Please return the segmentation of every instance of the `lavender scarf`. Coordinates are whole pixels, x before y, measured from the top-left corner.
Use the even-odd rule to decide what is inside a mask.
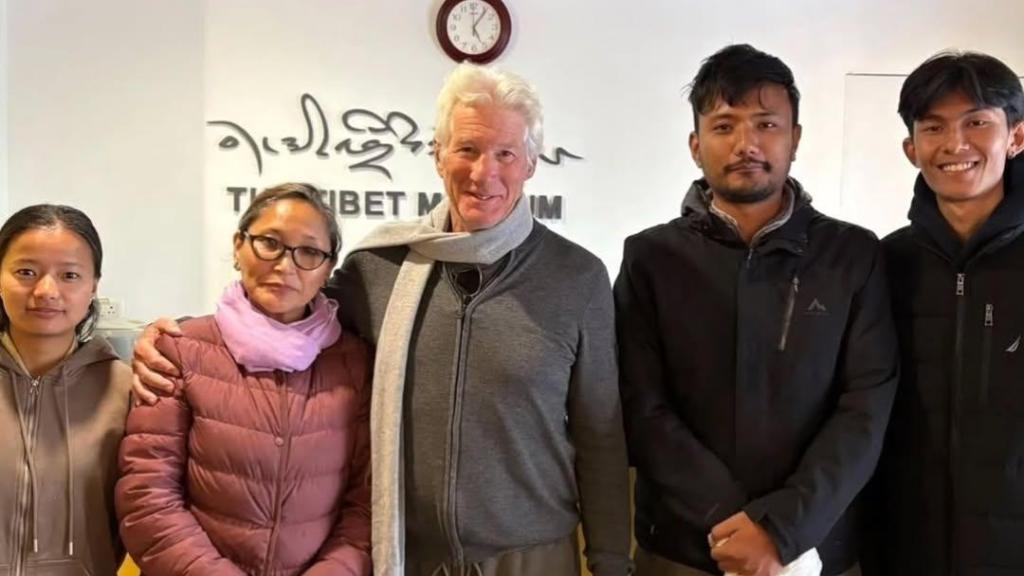
[[[237,362],[250,372],[261,372],[277,370],[292,372],[307,370],[322,350],[337,342],[341,335],[341,327],[337,320],[338,303],[318,293],[310,304],[312,311],[307,317],[289,324],[284,324],[269,317],[257,309],[247,298],[240,282],[236,280],[226,288],[219,301],[214,317],[229,351]]]

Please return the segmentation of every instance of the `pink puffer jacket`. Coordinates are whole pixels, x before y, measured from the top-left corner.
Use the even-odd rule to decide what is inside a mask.
[[[248,373],[233,361],[211,316],[183,323],[184,337],[160,337],[156,347],[182,370],[177,393],[153,405],[132,408],[119,454],[122,477],[117,484],[116,503],[122,537],[130,553],[147,576],[196,575],[369,575],[370,500],[368,415],[370,387],[367,345],[347,332],[304,372]]]

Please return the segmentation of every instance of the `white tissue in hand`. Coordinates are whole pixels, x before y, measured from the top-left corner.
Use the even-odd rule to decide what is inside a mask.
[[[819,555],[814,547],[801,555],[792,562],[784,567],[779,576],[820,576],[823,567]],[[727,573],[726,576],[737,576],[733,573]]]

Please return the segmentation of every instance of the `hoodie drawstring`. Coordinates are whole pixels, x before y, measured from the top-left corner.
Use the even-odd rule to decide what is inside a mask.
[[[72,430],[70,425],[68,393],[68,383],[66,378],[62,378],[63,400],[63,421],[65,433],[65,439],[67,466],[67,486],[68,504],[67,523],[68,555],[74,557],[74,506],[75,502],[74,495],[74,484],[72,440]]]

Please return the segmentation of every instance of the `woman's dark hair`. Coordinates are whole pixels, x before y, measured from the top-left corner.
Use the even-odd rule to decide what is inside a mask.
[[[329,206],[325,203],[319,190],[311,184],[289,182],[268,188],[257,194],[240,218],[238,226],[238,233],[247,232],[252,223],[259,217],[264,209],[276,201],[291,199],[302,200],[314,207],[323,217],[328,230],[331,247],[330,253],[332,263],[336,261],[341,248],[341,237],[340,230],[335,217]]]
[[[698,127],[698,117],[711,111],[719,98],[731,106],[741,101],[749,92],[766,84],[774,84],[780,86],[786,90],[791,107],[794,127],[799,123],[799,102],[800,96],[791,69],[778,58],[758,50],[747,44],[728,45],[704,60],[689,88],[689,100],[693,109],[695,131]]]
[[[11,244],[21,234],[30,230],[62,227],[76,234],[86,242],[92,255],[94,276],[96,280],[100,280],[103,254],[100,238],[92,222],[83,212],[70,206],[47,204],[40,204],[23,208],[10,216],[0,229],[0,262],[4,259]],[[96,326],[99,314],[95,297],[90,303],[87,316],[76,327],[75,332],[78,341],[85,341],[90,338]],[[0,330],[8,330],[9,319],[0,299]]]
[[[998,108],[1004,110],[1010,129],[1024,119],[1024,90],[1018,77],[1009,67],[999,60],[989,55],[975,52],[946,51],[934,55],[919,66],[906,78],[901,89],[898,111],[909,132],[913,135],[913,123],[927,115],[937,101],[952,93],[961,92],[973,101],[977,106],[985,108]]]

